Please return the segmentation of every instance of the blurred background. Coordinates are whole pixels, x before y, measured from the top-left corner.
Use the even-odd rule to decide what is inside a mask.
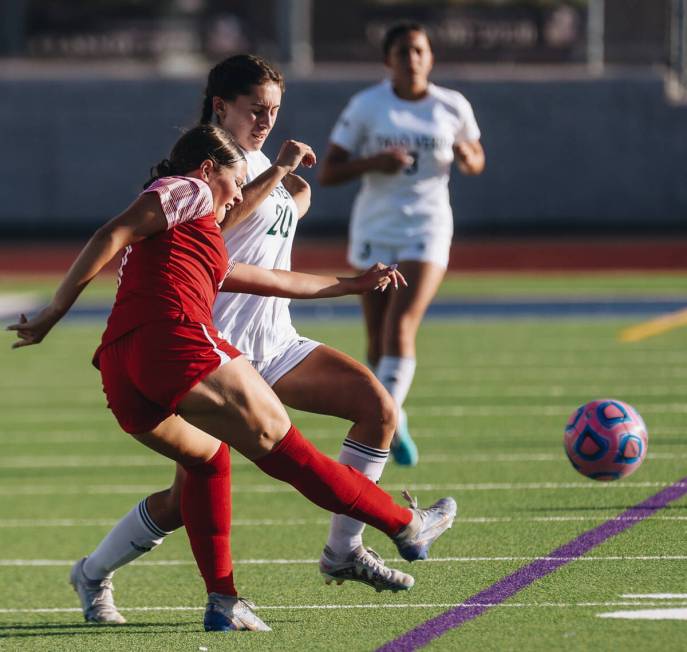
[[[380,49],[381,34],[399,18],[423,21],[432,37],[437,62],[433,81],[462,91],[474,106],[487,156],[487,169],[481,177],[466,179],[455,173],[451,181],[457,233],[465,237],[600,235],[618,237],[687,236],[687,0],[258,0],[2,0],[0,6],[0,235],[3,240],[83,237],[134,199],[152,164],[165,156],[181,129],[196,122],[208,67],[230,54],[251,51],[274,61],[286,75],[287,85],[280,116],[265,151],[272,156],[285,137],[307,141],[322,156],[335,118],[353,93],[385,76]],[[305,236],[343,238],[356,185],[320,189],[311,172],[305,172],[314,190],[311,213],[300,228]]]

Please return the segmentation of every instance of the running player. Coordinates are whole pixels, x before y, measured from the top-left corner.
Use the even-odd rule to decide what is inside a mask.
[[[353,424],[339,454],[339,462],[352,466],[376,483],[381,478],[395,426],[394,401],[368,368],[337,350],[298,335],[291,323],[287,299],[221,292],[214,306],[214,325],[247,357],[284,404],[305,411],[328,414],[351,420]],[[274,164],[260,151],[276,120],[284,87],[282,75],[261,58],[251,55],[236,55],[215,66],[209,73],[201,123],[215,122],[230,132],[245,154],[248,167],[242,202],[229,211],[223,225],[226,246],[233,260],[269,268],[290,269],[291,250],[298,220],[309,209],[309,184],[292,173],[304,157],[309,164],[313,152],[303,143],[286,141]],[[183,525],[178,502],[185,472],[179,467],[172,487],[143,499],[107,534],[96,550],[75,565],[70,578],[80,597],[86,621],[115,624],[126,622],[114,605],[111,586],[113,571],[158,546],[167,534]],[[409,575],[387,567],[378,555],[362,545],[363,523],[335,514],[319,566],[327,582],[350,580],[362,582],[380,590],[402,590],[410,588],[415,580]]]
[[[229,546],[230,501],[224,490],[230,472],[228,444],[256,464],[265,473],[290,484],[319,507],[365,521],[392,537],[402,557],[410,561],[427,557],[429,545],[452,524],[456,509],[453,499],[445,498],[426,510],[399,507],[389,496],[358,471],[329,459],[300,435],[275,394],[236,348],[223,339],[212,325],[212,308],[218,289],[224,289],[227,278],[249,292],[297,298],[329,297],[387,287],[400,279],[396,271],[378,264],[359,277],[348,279],[265,269],[229,261],[219,227],[227,210],[239,203],[246,172],[245,157],[226,132],[217,126],[201,125],[183,134],[146,189],[130,207],[96,231],[76,259],[48,306],[33,317],[7,327],[19,336],[14,348],[39,343],[67,312],[85,286],[119,252],[124,250],[116,300],[93,362],[100,369],[108,405],[124,430],[143,444],[183,465],[186,474],[181,493],[181,514],[197,562],[209,593],[204,622],[207,631],[238,629],[269,630],[235,590]]]
[[[416,367],[415,339],[420,323],[445,274],[453,230],[453,220],[448,191],[451,164],[454,160],[461,172],[470,175],[481,174],[485,162],[479,131],[471,106],[461,93],[429,83],[428,77],[433,66],[433,54],[428,36],[423,27],[415,23],[401,23],[388,30],[383,42],[384,61],[389,70],[390,78],[355,95],[344,110],[334,128],[319,178],[323,185],[339,184],[361,177],[362,187],[353,206],[348,255],[349,262],[357,269],[363,269],[376,260],[389,264],[396,263],[409,282],[409,290],[392,295],[365,295],[362,299],[367,335],[369,364],[394,399],[399,410],[398,426],[391,449],[398,464],[416,465],[419,453],[409,433],[406,415],[402,407],[411,385]]]

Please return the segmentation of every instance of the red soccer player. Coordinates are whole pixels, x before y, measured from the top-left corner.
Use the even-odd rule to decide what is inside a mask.
[[[86,285],[123,248],[117,297],[93,363],[100,369],[108,404],[123,429],[145,445],[180,463],[186,472],[181,499],[182,516],[195,557],[209,593],[204,622],[206,631],[238,629],[269,630],[234,587],[229,542],[231,500],[226,490],[230,469],[228,443],[272,477],[288,482],[312,502],[332,512],[345,514],[379,529],[392,538],[402,556],[409,561],[426,558],[432,542],[452,524],[456,510],[455,500],[445,497],[426,510],[401,507],[364,475],[323,455],[297,431],[274,392],[232,345],[221,338],[212,324],[212,305],[229,274],[232,282],[249,292],[296,298],[330,297],[381,289],[401,279],[393,268],[376,265],[357,278],[339,278],[265,269],[229,261],[219,227],[227,210],[240,201],[246,169],[244,156],[228,134],[217,126],[201,125],[182,135],[168,159],[159,164],[151,184],[128,209],[99,229],[82,250],[47,307],[29,320],[22,314],[20,322],[7,327],[20,337],[14,348],[39,343],[70,308]]]

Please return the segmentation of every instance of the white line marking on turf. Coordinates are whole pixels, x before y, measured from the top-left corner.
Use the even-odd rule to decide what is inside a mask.
[[[603,562],[614,561],[687,561],[687,555],[661,556],[628,556],[600,556],[566,557],[503,556],[429,558],[425,563],[469,563],[502,562],[562,561]],[[65,567],[74,565],[74,560],[28,559],[0,559],[0,567]],[[309,565],[318,563],[319,559],[242,559],[233,561],[237,565]],[[185,566],[196,565],[194,560],[173,560],[145,561],[136,560],[131,563],[137,566]],[[389,562],[397,563],[404,561],[400,558],[388,558]]]
[[[627,599],[635,599],[666,600],[687,599],[687,594],[665,593],[656,593],[654,594],[622,594],[620,597]]]
[[[11,456],[0,459],[0,468],[13,469],[70,468],[157,467],[172,467],[171,461],[160,456],[142,455],[138,456]],[[563,454],[543,453],[497,454],[476,454],[454,455],[438,453],[423,455],[422,461],[427,464],[484,463],[529,463],[562,462],[566,459]],[[687,453],[647,453],[649,459],[670,461],[687,458]],[[252,463],[237,454],[232,461],[233,466],[247,466]]]
[[[424,417],[446,416],[457,417],[478,417],[523,416],[554,416],[559,417],[571,415],[573,411],[569,405],[505,406],[501,404],[494,404],[475,406],[459,405],[434,405],[410,406],[405,409],[409,416]],[[687,414],[687,403],[644,403],[641,409],[642,414]]]
[[[687,608],[664,608],[660,609],[648,609],[620,611],[595,614],[600,618],[613,619],[648,620],[687,620]]]
[[[46,527],[83,527],[104,526],[111,527],[117,523],[118,519],[0,519],[0,528]],[[232,520],[232,526],[252,526],[267,527],[276,526],[280,527],[310,525],[326,525],[330,523],[330,519],[296,519],[240,519]]]
[[[460,518],[460,524],[492,524],[515,523],[533,523],[606,521],[614,519],[622,521],[634,521],[647,520],[641,517],[618,517],[612,514],[604,515],[593,515],[569,516],[503,517],[491,517],[481,516]],[[111,527],[119,521],[114,519],[0,519],[0,529],[9,528],[54,527]],[[325,518],[321,519],[237,519],[232,521],[232,526],[269,527],[281,527],[311,525],[328,525],[331,521]],[[687,521],[687,516],[666,516],[656,515],[649,517],[654,521],[669,521],[682,522]]]
[[[432,609],[488,607],[497,607],[523,609],[532,608],[588,608],[601,607],[632,606],[633,603],[608,601],[610,602],[563,603],[473,603],[469,604],[451,603],[400,603],[378,604],[373,603],[361,604],[330,604],[308,605],[274,605],[256,606],[256,610],[324,610],[357,609],[363,610],[378,609]],[[186,611],[202,611],[205,607],[199,606],[156,606],[126,607],[118,606],[118,610],[129,612]],[[82,613],[80,608],[71,607],[67,608],[0,608],[0,614],[45,613]],[[647,602],[646,606],[655,606]]]
[[[658,482],[629,482],[600,483],[588,481],[586,482],[566,482],[562,483],[546,482],[518,483],[488,483],[404,484],[382,484],[383,488],[389,492],[407,490],[412,492],[435,491],[526,491],[584,489],[596,492],[607,490],[619,490],[667,487],[671,485],[682,486],[682,483]],[[159,485],[78,485],[72,486],[47,485],[43,486],[8,486],[0,487],[0,496],[60,495],[143,494],[152,493],[160,490]],[[295,497],[296,493],[291,486],[275,484],[266,485],[232,485],[232,493],[261,494],[292,493]]]

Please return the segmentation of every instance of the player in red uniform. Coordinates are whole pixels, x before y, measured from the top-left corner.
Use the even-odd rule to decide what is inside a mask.
[[[374,482],[379,481],[386,463],[395,426],[395,406],[390,395],[367,367],[338,350],[299,335],[291,323],[288,299],[223,292],[217,297],[213,312],[214,323],[224,338],[238,347],[285,405],[300,410],[339,417],[353,422],[339,451],[338,461],[356,468]],[[270,64],[256,55],[242,54],[229,57],[210,69],[200,122],[218,124],[232,135],[247,159],[247,185],[242,189],[243,201],[229,212],[222,225],[225,244],[233,260],[288,271],[297,224],[310,206],[310,187],[293,173],[300,164],[309,165],[314,153],[305,143],[285,141],[273,165],[261,150],[277,119],[284,89],[283,75]],[[120,624],[127,622],[115,606],[112,585],[114,571],[160,545],[167,535],[183,525],[180,509],[180,496],[185,474],[179,464],[171,487],[146,497],[126,513],[87,556],[77,561],[70,571],[70,581],[80,599],[86,621],[103,624]],[[388,566],[378,554],[363,544],[363,523],[335,513],[318,565],[326,582],[358,581],[381,591],[407,590],[415,584],[413,576]],[[230,495],[229,476],[225,494]]]
[[[222,491],[229,473],[228,443],[270,476],[288,482],[319,507],[369,523],[392,538],[402,556],[410,561],[427,557],[430,544],[451,525],[457,508],[452,498],[442,499],[427,510],[400,507],[382,490],[356,470],[330,460],[299,434],[273,391],[233,346],[219,337],[212,324],[212,305],[227,276],[250,292],[289,297],[329,297],[381,288],[399,281],[395,270],[377,265],[358,278],[346,279],[263,269],[239,263],[230,265],[219,227],[228,208],[241,201],[241,187],[246,172],[244,156],[229,136],[219,127],[204,125],[191,129],[178,140],[169,159],[158,166],[155,180],[128,209],[99,229],[87,243],[58,288],[50,304],[30,320],[22,314],[20,322],[7,327],[20,337],[14,348],[39,343],[69,309],[85,286],[120,251],[125,248],[116,300],[93,364],[100,369],[108,404],[122,427],[140,442],[180,463],[187,473],[181,496],[182,515],[195,557],[209,593],[204,622],[206,630],[269,629],[235,593],[229,548],[230,498]]]

